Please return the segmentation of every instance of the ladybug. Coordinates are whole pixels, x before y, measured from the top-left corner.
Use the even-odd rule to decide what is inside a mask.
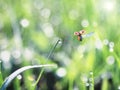
[[[79,38],[76,38],[80,41],[82,41],[83,38],[82,35],[85,34],[86,31],[85,30],[81,30],[78,32],[74,32],[74,36],[75,35]]]

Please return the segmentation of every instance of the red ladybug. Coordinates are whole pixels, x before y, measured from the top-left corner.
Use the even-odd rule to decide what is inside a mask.
[[[75,34],[77,36],[79,41],[82,41],[83,38],[82,35],[85,34],[86,31],[84,30],[82,30],[78,32],[74,32],[74,36]]]

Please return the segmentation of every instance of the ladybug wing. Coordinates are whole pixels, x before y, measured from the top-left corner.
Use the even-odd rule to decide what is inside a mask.
[[[87,38],[93,35],[94,33],[95,32],[91,32],[89,33],[81,36],[84,38],[86,38],[87,36]]]
[[[74,36],[75,35],[77,36],[81,34],[78,32],[74,32]]]
[[[84,30],[82,30],[78,32],[82,35],[85,34],[86,31]]]

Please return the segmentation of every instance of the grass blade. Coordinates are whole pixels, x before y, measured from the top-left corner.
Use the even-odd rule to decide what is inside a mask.
[[[56,65],[54,64],[47,64],[45,65],[40,65],[26,66],[21,68],[17,70],[7,77],[7,78],[2,85],[0,90],[6,90],[7,87],[16,76],[25,71],[31,69],[35,68],[48,67],[56,67]]]
[[[3,81],[2,70],[2,61],[0,61],[0,86],[1,86]]]
[[[59,38],[51,50],[47,58],[48,60],[53,53],[56,47],[59,43],[61,40]],[[42,69],[37,79],[37,80],[34,85],[38,85],[37,84],[39,81],[43,72],[44,72],[44,68],[42,68]]]

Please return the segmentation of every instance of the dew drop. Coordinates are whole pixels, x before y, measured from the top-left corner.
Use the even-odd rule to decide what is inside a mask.
[[[29,26],[29,21],[26,19],[22,19],[20,22],[21,26],[24,27],[24,28]]]
[[[107,59],[107,64],[111,65],[114,64],[115,60],[113,56],[108,56]]]
[[[19,75],[18,74],[17,79],[21,80],[22,79],[22,75]]]
[[[114,42],[110,42],[109,45],[109,47],[113,48],[114,46]]]
[[[88,27],[89,25],[89,24],[88,20],[83,20],[81,23],[82,26],[84,27]]]
[[[64,77],[66,75],[66,71],[65,68],[59,68],[56,72],[57,76],[62,77]]]
[[[108,39],[105,39],[103,42],[104,45],[108,45],[109,43]]]

